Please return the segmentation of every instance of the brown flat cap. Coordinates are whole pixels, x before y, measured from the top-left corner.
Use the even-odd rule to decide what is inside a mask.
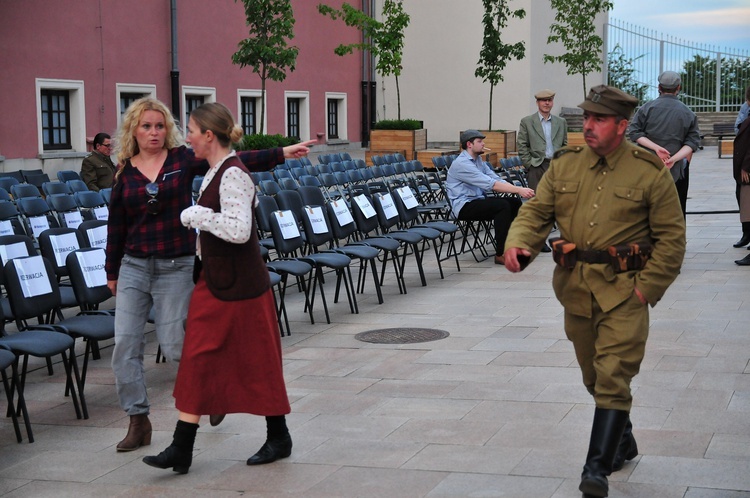
[[[538,91],[535,95],[535,99],[540,100],[538,99],[554,98],[555,94],[556,93],[551,90],[547,89],[545,89]]]
[[[623,116],[629,119],[638,103],[638,99],[628,94],[617,88],[604,85],[599,85],[591,88],[586,100],[577,106],[585,110],[596,114],[609,115],[618,115]]]

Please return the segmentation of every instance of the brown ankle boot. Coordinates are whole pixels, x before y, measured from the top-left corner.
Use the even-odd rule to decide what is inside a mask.
[[[150,445],[152,432],[152,427],[147,414],[130,416],[130,423],[126,437],[117,444],[117,451],[120,452],[132,451],[137,449],[141,446]]]

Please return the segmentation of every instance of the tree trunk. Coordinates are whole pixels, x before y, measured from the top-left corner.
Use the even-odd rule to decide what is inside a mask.
[[[260,126],[259,128],[261,136],[265,131],[264,127],[265,107],[265,102],[266,80],[266,72],[264,67],[261,74],[261,103]]]
[[[489,115],[488,126],[488,130],[492,130],[492,125],[493,105],[493,101],[494,85],[490,86],[489,107]]]
[[[397,119],[401,121],[401,115],[400,96],[400,90],[399,85],[398,76],[395,76],[395,80],[397,93]]]

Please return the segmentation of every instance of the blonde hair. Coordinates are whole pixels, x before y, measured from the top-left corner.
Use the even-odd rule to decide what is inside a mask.
[[[191,112],[190,116],[195,122],[203,133],[209,130],[215,135],[220,144],[224,147],[228,147],[233,143],[237,143],[243,137],[244,133],[241,127],[235,123],[233,116],[227,107],[220,103],[207,103],[198,107]]]
[[[126,111],[123,117],[121,125],[117,133],[117,141],[116,155],[118,163],[118,177],[127,159],[131,158],[139,153],[139,148],[134,135],[144,111],[156,111],[162,114],[165,120],[166,134],[164,148],[169,149],[180,146],[184,143],[183,137],[168,107],[159,100],[148,97],[144,97],[133,102]]]

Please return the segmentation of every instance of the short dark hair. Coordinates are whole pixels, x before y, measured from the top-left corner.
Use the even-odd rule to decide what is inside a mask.
[[[96,134],[93,140],[93,146],[95,149],[97,145],[101,145],[105,139],[111,139],[111,136],[108,134],[103,132],[99,132],[101,133]]]

